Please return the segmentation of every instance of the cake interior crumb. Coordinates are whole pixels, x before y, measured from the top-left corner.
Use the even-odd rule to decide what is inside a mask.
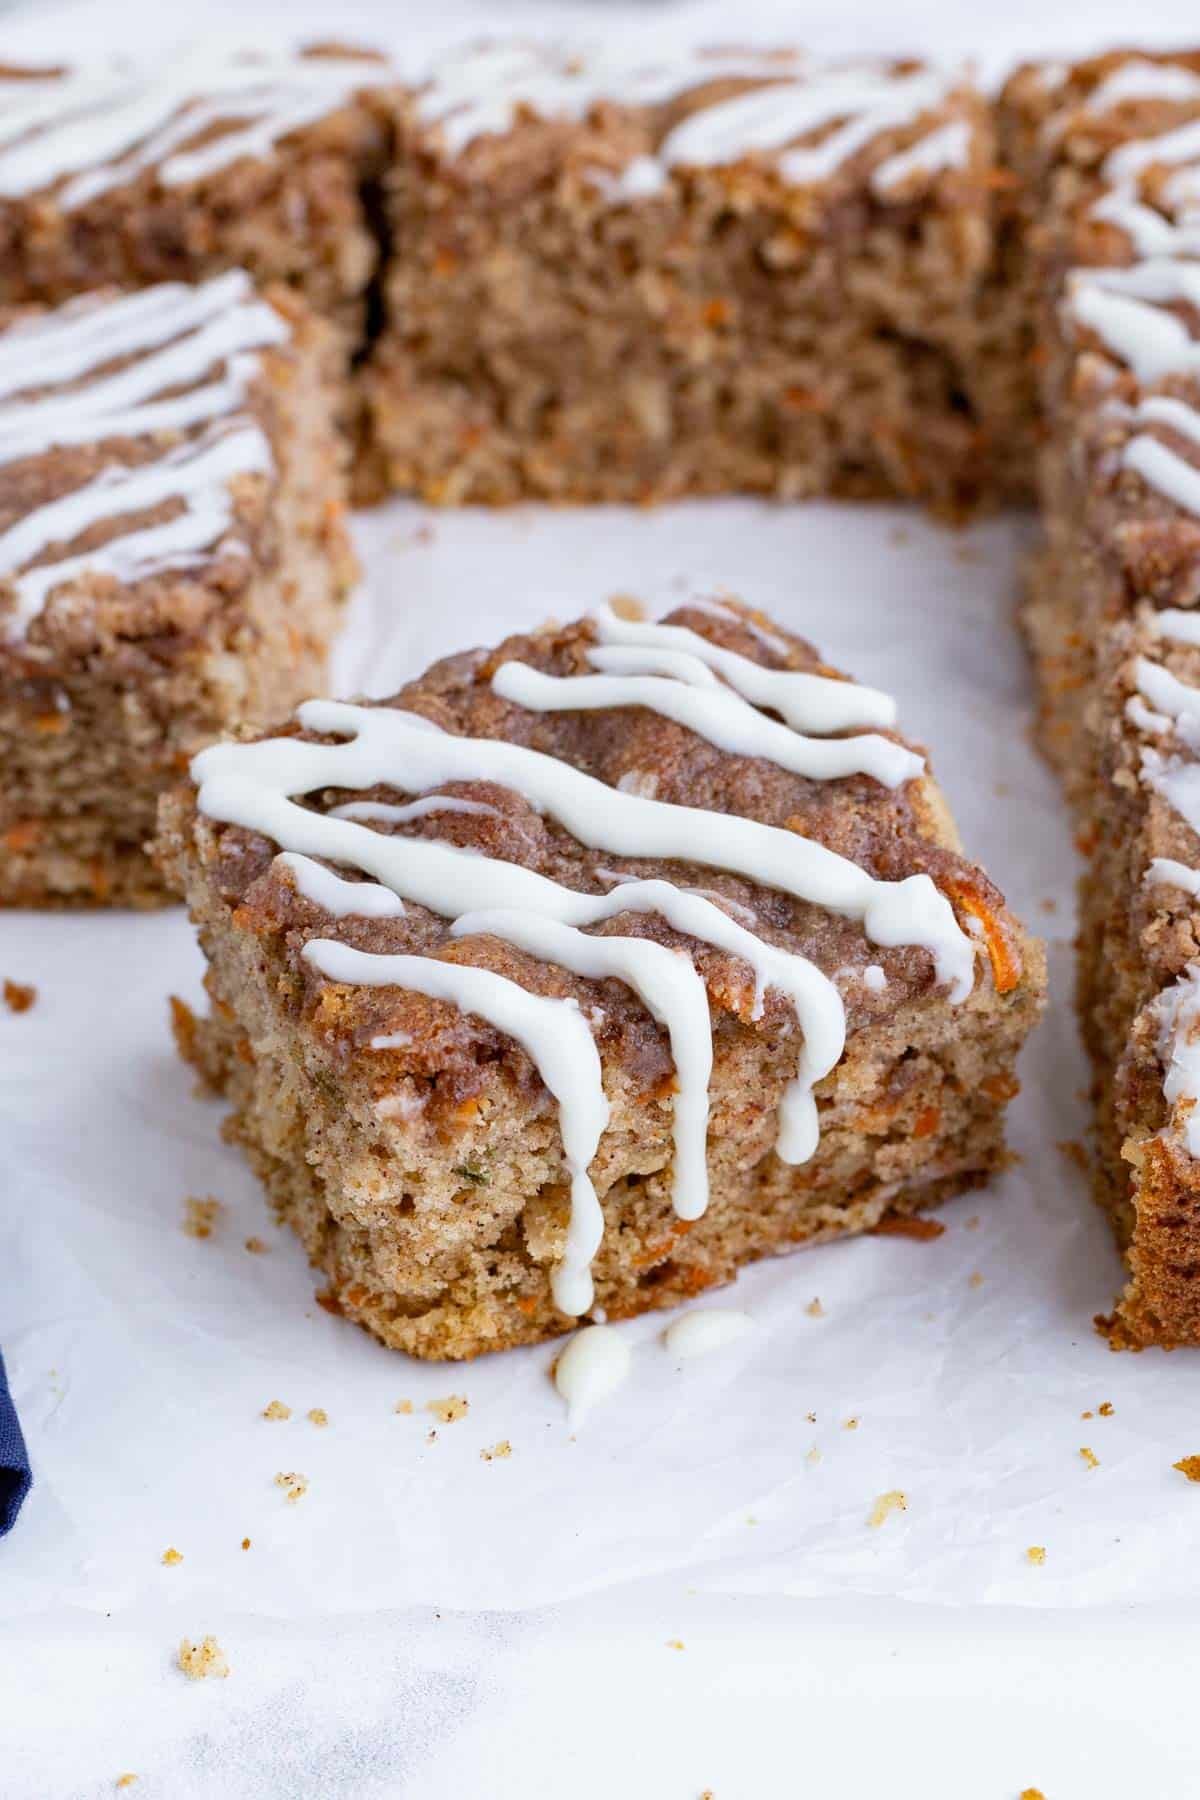
[[[201,1240],[210,1238],[224,1209],[222,1202],[212,1196],[198,1197],[189,1195],[185,1200],[185,1212],[183,1228],[186,1235]]]
[[[196,1680],[228,1678],[230,1667],[225,1653],[213,1635],[207,1635],[198,1642],[185,1638],[181,1640],[178,1652],[178,1667],[189,1679]]]
[[[908,1503],[906,1494],[901,1490],[895,1489],[880,1495],[874,1502],[868,1521],[872,1528],[880,1528],[893,1512],[903,1512],[907,1510]]]
[[[426,1410],[434,1415],[443,1423],[455,1422],[467,1416],[469,1409],[469,1403],[466,1396],[452,1394],[447,1396],[429,1401],[426,1406]]]

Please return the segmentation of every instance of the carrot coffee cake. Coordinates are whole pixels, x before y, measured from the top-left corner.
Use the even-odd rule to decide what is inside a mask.
[[[1000,1133],[1017,1051],[1042,1002],[1043,960],[986,876],[966,860],[923,756],[893,732],[893,702],[828,670],[810,646],[731,603],[694,600],[657,625],[610,612],[446,659],[385,703],[310,702],[276,736],[212,746],[192,761],[192,784],[164,800],[157,855],[186,893],[209,963],[210,1020],[181,1019],[183,1047],[233,1102],[232,1131],[327,1280],[330,1302],[392,1346],[430,1357],[462,1357],[563,1332],[580,1315],[626,1316],[726,1282],[745,1260],[925,1209],[982,1180],[1005,1160]]]
[[[396,157],[387,188],[394,253],[385,275],[386,318],[364,378],[375,441],[376,482],[442,502],[655,500],[732,491],[916,496],[945,510],[1028,489],[1032,425],[1009,375],[1018,335],[993,261],[997,184],[989,106],[969,80],[910,61],[818,65],[786,51],[677,51],[667,57],[507,43],[470,46],[440,58],[425,81],[399,95]]]
[[[333,426],[337,356],[331,330],[285,289],[264,297],[236,270],[192,287],[168,283],[130,293],[98,292],[55,309],[19,308],[0,314],[0,903],[151,902],[166,897],[160,877],[142,849],[153,829],[157,797],[201,744],[240,723],[269,719],[321,684],[327,646],[355,570],[343,521],[343,452]]]
[[[338,46],[292,47],[275,38],[268,47],[207,42],[154,63],[113,62],[84,67],[0,68],[0,302],[56,302],[98,286],[199,279],[232,267],[245,268],[259,283],[287,283],[340,329],[348,352],[361,339],[366,292],[378,259],[377,239],[367,212],[370,188],[381,172],[389,137],[379,89],[395,75],[379,56]]]
[[[1110,1325],[1115,1340],[1138,1344],[1200,1342],[1200,849],[1200,266],[1200,58],[1121,53],[1066,69],[1021,71],[1005,95],[1029,181],[1045,195],[1028,247],[1040,304],[1047,443],[1040,470],[1046,546],[1033,571],[1026,617],[1042,684],[1045,741],[1066,775],[1088,861],[1082,881],[1079,996],[1083,1032],[1093,1062],[1097,1108],[1096,1187],[1125,1252],[1131,1278]]]

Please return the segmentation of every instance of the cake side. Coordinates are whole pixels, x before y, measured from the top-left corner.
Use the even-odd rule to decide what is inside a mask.
[[[387,1343],[427,1356],[461,1356],[553,1335],[596,1306],[612,1318],[667,1304],[730,1278],[743,1261],[936,1203],[999,1167],[1014,1056],[1041,1003],[1042,961],[986,878],[959,856],[944,806],[919,757],[891,734],[886,698],[832,677],[809,647],[727,604],[697,603],[674,614],[668,632],[611,616],[448,660],[383,706],[306,708],[286,738],[223,749],[196,765],[201,786],[164,802],[158,853],[187,894],[208,960],[212,1019],[186,1024],[189,1051],[234,1103],[231,1129],[328,1280],[331,1300]]]
[[[439,503],[661,499],[718,492],[902,494],[952,510],[996,489],[989,471],[997,436],[969,397],[974,384],[991,382],[991,343],[973,311],[989,267],[994,186],[990,114],[969,82],[905,61],[820,67],[786,51],[682,52],[668,64],[633,53],[573,56],[551,46],[473,46],[442,59],[426,84],[402,98],[390,197],[393,238],[404,247],[387,276],[388,318],[365,373],[380,481]]]
[[[261,298],[236,271],[199,286],[164,285],[131,295],[91,295],[57,310],[18,310],[0,326],[0,900],[7,904],[152,903],[165,897],[161,879],[143,852],[159,795],[199,746],[240,721],[265,720],[321,684],[328,645],[354,570],[344,522],[344,451],[332,426],[340,356],[329,329],[288,293]]]

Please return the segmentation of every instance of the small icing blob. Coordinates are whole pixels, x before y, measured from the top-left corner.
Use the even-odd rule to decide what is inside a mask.
[[[625,1383],[631,1367],[631,1352],[625,1337],[614,1327],[599,1324],[585,1327],[574,1335],[558,1358],[554,1371],[555,1386],[568,1406],[568,1426],[574,1430],[595,1404],[605,1399]]]
[[[684,1314],[672,1322],[663,1335],[664,1348],[672,1355],[680,1359],[688,1359],[708,1354],[741,1338],[753,1328],[753,1322],[747,1313],[733,1310],[700,1309]]]

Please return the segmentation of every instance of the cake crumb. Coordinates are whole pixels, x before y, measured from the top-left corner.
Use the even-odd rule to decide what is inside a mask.
[[[1091,1448],[1085,1446],[1079,1448],[1079,1454],[1082,1459],[1089,1470],[1099,1467],[1099,1459]]]
[[[1040,1566],[1046,1562],[1046,1550],[1044,1546],[1029,1546],[1025,1552],[1026,1560],[1032,1565]]]
[[[1086,1410],[1081,1413],[1080,1418],[1085,1421],[1092,1420],[1096,1415],[1090,1410]]]
[[[132,1772],[125,1772],[118,1777],[114,1785],[118,1791],[129,1789],[137,1782],[138,1778],[137,1774]]]
[[[272,1400],[263,1410],[262,1415],[264,1419],[276,1421],[290,1419],[293,1410],[284,1403],[278,1400]]]
[[[946,1230],[945,1223],[923,1215],[887,1213],[871,1229],[870,1234],[901,1237],[920,1242],[937,1240]]]
[[[667,1647],[671,1648],[678,1651],[683,1651],[685,1648],[683,1641],[677,1638],[667,1640]]]
[[[511,1442],[507,1439],[502,1439],[493,1445],[480,1450],[480,1458],[485,1461],[508,1459],[512,1453]]]
[[[315,1427],[322,1428],[326,1427],[329,1423],[327,1411],[323,1408],[315,1407],[308,1410],[307,1418]]]
[[[1183,1474],[1189,1482],[1200,1482],[1200,1455],[1188,1455],[1173,1464],[1173,1468]]]
[[[22,1014],[33,1008],[38,996],[38,991],[35,986],[16,982],[10,979],[5,979],[3,985],[3,996],[8,1009],[15,1014]]]
[[[815,1412],[811,1411],[805,1414],[806,1421],[812,1424],[817,1424],[817,1416]]]
[[[1099,1416],[1107,1418],[1113,1416],[1114,1408],[1112,1403],[1106,1401],[1099,1406],[1098,1410]]]
[[[905,1512],[908,1504],[906,1494],[900,1490],[892,1490],[878,1497],[875,1501],[868,1519],[869,1526],[876,1529],[882,1526],[889,1516],[896,1511]]]
[[[465,1395],[450,1395],[429,1401],[424,1409],[433,1414],[443,1423],[455,1422],[467,1416],[469,1409],[469,1403]]]
[[[984,1281],[984,1275],[977,1270],[972,1272],[969,1278],[968,1285],[973,1289],[977,1289],[983,1285]]]
[[[806,1455],[806,1463],[812,1466],[816,1466],[821,1460],[821,1450],[814,1444],[809,1450]]]
[[[405,1399],[396,1401],[394,1409],[395,1413],[402,1415],[411,1415],[413,1411],[413,1404],[411,1400]]]
[[[436,1443],[438,1434],[436,1429],[431,1429],[427,1432],[425,1441],[429,1444]]]
[[[1019,1800],[1046,1800],[1042,1790],[1034,1788],[1025,1788],[1021,1793]]]
[[[825,1310],[819,1297],[814,1297],[810,1303],[806,1306],[805,1311],[808,1316],[815,1318],[825,1317]]]
[[[843,1428],[849,1431],[858,1429],[860,1422],[859,1416],[855,1415],[847,1418],[844,1422]]]
[[[304,1496],[308,1489],[308,1479],[305,1475],[295,1472],[279,1472],[274,1479],[276,1485],[285,1491],[286,1500],[290,1504],[295,1504]]]
[[[241,1547],[242,1551],[248,1551],[251,1547],[252,1540],[247,1535],[241,1542]]]
[[[179,1668],[190,1680],[227,1679],[231,1668],[225,1654],[215,1637],[207,1635],[198,1643],[185,1638],[180,1642],[177,1659]]]
[[[186,1235],[200,1240],[209,1239],[224,1210],[223,1203],[212,1196],[201,1197],[189,1196],[185,1200],[185,1213],[183,1228]]]
[[[266,1254],[268,1247],[264,1240],[257,1236],[251,1236],[245,1240],[245,1248],[247,1252],[256,1255]]]
[[[183,1560],[183,1555],[175,1547],[168,1547],[163,1553],[161,1560],[164,1565],[170,1567],[178,1566]]]
[[[979,1215],[973,1215],[965,1221],[966,1229],[974,1231],[980,1227],[981,1219]]]

